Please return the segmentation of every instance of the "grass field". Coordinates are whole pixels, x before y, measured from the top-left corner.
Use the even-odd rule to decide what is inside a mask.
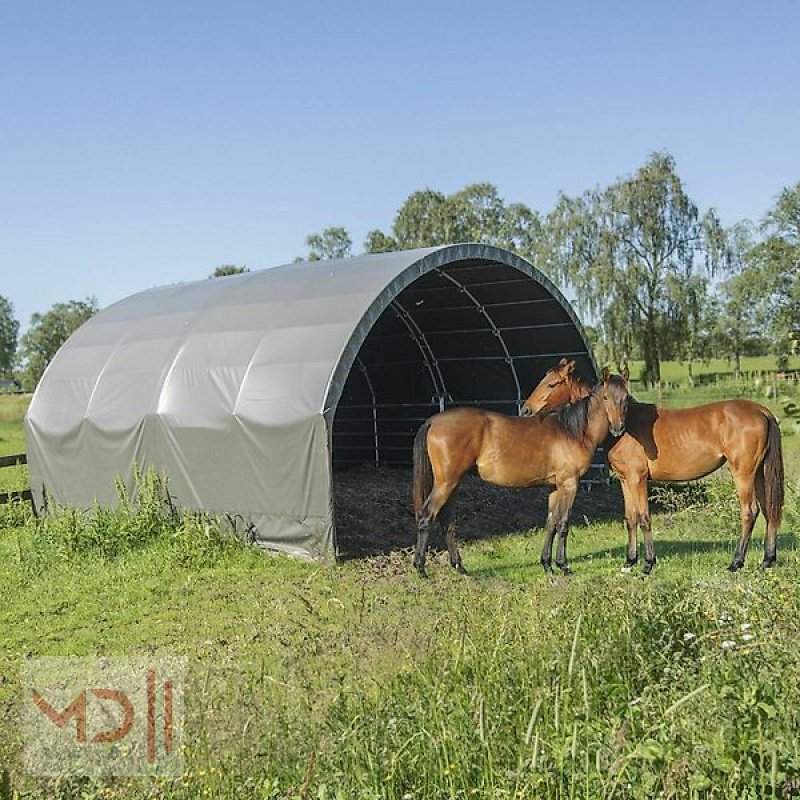
[[[725,359],[714,358],[704,362],[694,362],[692,370],[696,383],[713,382],[718,378],[722,380],[729,380],[732,376],[733,364]],[[743,374],[767,374],[776,370],[776,360],[774,356],[746,356],[741,359],[741,370]],[[689,383],[688,366],[685,362],[666,361],[661,364],[661,380],[669,384],[682,385]],[[643,369],[643,361],[632,361],[629,366],[632,378],[637,379]],[[800,356],[792,356],[789,360],[789,369],[795,370],[800,368]]]
[[[407,551],[327,567],[271,556],[231,541],[214,526],[186,517],[172,520],[158,501],[156,485],[140,506],[117,514],[63,515],[36,524],[24,506],[0,511],[0,640],[0,763],[10,771],[1,795],[76,798],[150,797],[289,798],[520,798],[785,797],[800,787],[800,613],[798,531],[800,527],[800,439],[786,423],[787,504],[775,571],[758,572],[763,522],[757,526],[746,568],[733,576],[725,571],[737,538],[738,510],[727,476],[704,482],[702,489],[666,492],[653,522],[659,561],[653,576],[620,573],[625,541],[621,520],[575,519],[569,540],[574,578],[546,579],[539,566],[540,528],[472,542],[462,548],[470,578],[455,575],[441,556],[432,558],[429,582],[412,575]],[[26,655],[176,655],[186,658],[185,775],[180,779],[122,779],[94,784],[75,779],[33,779],[21,771],[21,663]],[[0,454],[21,450],[21,400],[0,403]],[[0,470],[0,483],[25,481],[24,471]]]

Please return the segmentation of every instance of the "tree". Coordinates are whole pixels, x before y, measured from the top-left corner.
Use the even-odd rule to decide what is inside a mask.
[[[452,214],[448,213],[448,199],[443,193],[429,189],[414,192],[408,197],[397,212],[393,226],[392,237],[397,244],[397,249],[412,249],[431,246],[456,241],[460,238],[455,229],[455,221]]]
[[[10,378],[15,361],[18,339],[19,323],[14,317],[12,303],[4,297],[0,296],[0,377]]]
[[[562,196],[547,219],[547,239],[543,251],[547,267],[573,285],[582,308],[600,317],[605,331],[617,336],[626,328],[638,344],[644,363],[643,379],[648,386],[660,383],[660,361],[678,334],[685,335],[689,301],[699,302],[701,285],[693,279],[700,272],[710,273],[725,260],[724,233],[713,210],[701,215],[684,190],[673,158],[667,153],[654,153],[632,177],[621,179],[605,189],[588,191],[576,199]]]
[[[23,365],[21,374],[23,386],[28,392],[33,390],[56,352],[72,333],[99,310],[96,297],[89,297],[84,300],[55,304],[45,314],[36,313],[32,315],[30,327],[20,341],[20,358]]]
[[[391,250],[412,249],[459,242],[479,242],[511,249],[530,259],[534,259],[541,232],[541,221],[538,215],[522,203],[506,205],[495,186],[489,183],[478,183],[469,185],[449,196],[431,189],[420,190],[412,193],[398,210],[390,234],[377,229],[369,231],[366,238],[365,250],[370,253],[386,252]]]
[[[216,268],[209,278],[215,278],[251,272],[247,266],[240,266],[228,264],[224,264]]]
[[[384,233],[378,229],[373,229],[367,233],[364,247],[366,252],[374,254],[378,253],[391,252],[400,249],[396,239],[392,236]]]
[[[784,188],[762,224],[763,240],[753,247],[749,254],[750,269],[761,298],[761,318],[768,328],[773,352],[777,356],[779,368],[785,369],[788,365],[788,356],[797,346],[800,335],[800,182],[791,187]]]
[[[759,305],[758,288],[760,281],[753,273],[749,261],[754,245],[754,232],[752,226],[748,221],[736,225],[728,231],[728,271],[731,276],[719,286],[716,321],[714,326],[717,348],[733,361],[736,378],[741,374],[741,358],[748,348],[748,344],[756,337],[757,319],[757,310]]]
[[[709,294],[707,277],[695,274],[680,282],[670,290],[675,300],[673,315],[665,320],[672,330],[671,336],[664,332],[661,339],[667,346],[671,345],[670,355],[687,364],[688,378],[690,385],[694,385],[693,364],[699,360],[707,360],[712,354],[717,316],[717,306]]]
[[[346,258],[352,256],[352,241],[346,229],[342,227],[328,227],[319,234],[312,234],[306,237],[306,244],[309,248],[308,256],[296,260],[316,261],[317,260]]]

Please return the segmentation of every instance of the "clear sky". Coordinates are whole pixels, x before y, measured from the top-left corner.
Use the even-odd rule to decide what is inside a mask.
[[[800,2],[786,1],[662,2],[470,2],[368,2],[116,0],[1,0],[0,5],[0,294],[11,299],[24,330],[33,311],[46,311],[54,302],[96,295],[102,306],[153,285],[203,278],[222,262],[268,267],[305,253],[304,236],[333,224],[347,227],[359,249],[369,228],[388,228],[399,205],[414,190],[429,187],[450,193],[476,180],[493,182],[508,202],[521,201],[546,214],[561,190],[573,194],[633,172],[657,148],[672,152],[688,191],[701,208],[715,206],[726,224],[763,215],[782,187],[800,181]]]

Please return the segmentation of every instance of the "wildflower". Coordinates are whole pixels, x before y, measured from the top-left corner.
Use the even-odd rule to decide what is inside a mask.
[[[747,642],[752,640],[755,638],[752,634],[744,633],[741,638],[743,642]]]
[[[721,642],[722,649],[727,650],[734,649],[736,646],[736,642],[729,640],[725,640]]]
[[[749,623],[742,623],[740,627],[743,632],[747,631],[751,628],[751,624]]]
[[[690,641],[696,638],[696,634],[692,632],[686,632],[683,636],[683,640],[686,642]]]

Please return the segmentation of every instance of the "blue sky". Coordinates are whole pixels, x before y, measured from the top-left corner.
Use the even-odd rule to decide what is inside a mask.
[[[633,172],[656,148],[671,151],[690,194],[701,207],[715,206],[726,223],[762,217],[782,187],[800,181],[800,4],[793,2],[453,2],[160,2],[5,0],[0,5],[0,294],[10,298],[24,329],[33,311],[44,311],[56,302],[96,294],[102,306],[153,285],[203,278],[222,262],[272,267],[305,252],[304,237],[329,225],[345,225],[359,247],[368,229],[390,227],[395,211],[410,192],[427,186],[449,192],[475,181],[493,181],[507,201],[521,201],[546,214],[561,190],[573,194]]]

